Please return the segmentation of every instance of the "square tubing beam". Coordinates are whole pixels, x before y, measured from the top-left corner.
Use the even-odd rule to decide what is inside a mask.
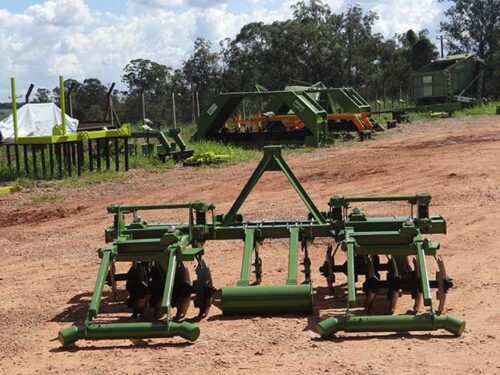
[[[240,276],[240,280],[237,282],[237,286],[249,286],[250,282],[251,262],[252,255],[255,245],[255,228],[249,228],[245,230],[244,249],[241,270]]]
[[[290,230],[289,253],[288,264],[288,276],[286,282],[287,285],[298,285],[297,277],[298,265],[297,266],[298,260],[298,255],[299,233],[299,227],[291,227]]]
[[[110,263],[111,257],[111,250],[105,250],[103,253],[99,270],[93,294],[88,313],[88,319],[91,320],[96,317],[98,313],[103,291]]]
[[[315,220],[320,224],[325,224],[326,220],[314,204],[294,174],[280,154],[274,156],[275,160],[282,170],[291,184],[294,188],[312,215]]]
[[[246,199],[254,187],[265,171],[270,159],[270,156],[264,154],[264,158],[261,160],[244,187],[235,201],[228,212],[224,217],[221,226],[228,226],[234,220],[239,209]]]
[[[356,305],[356,299],[355,280],[354,257],[354,241],[351,237],[346,240],[347,250],[347,266],[348,302],[348,307],[353,309]]]
[[[417,250],[417,256],[418,264],[420,271],[422,287],[422,290],[424,305],[432,307],[432,298],[430,293],[430,289],[427,270],[425,259],[425,254],[423,240],[417,238],[416,242]]]
[[[168,263],[166,269],[165,285],[161,302],[160,311],[161,314],[167,314],[166,320],[170,322],[171,312],[171,301],[173,292],[173,288],[177,266],[177,262],[176,245],[168,248],[168,256],[167,261]]]

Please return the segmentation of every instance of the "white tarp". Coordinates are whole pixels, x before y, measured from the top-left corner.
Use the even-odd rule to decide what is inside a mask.
[[[60,108],[53,103],[28,103],[17,109],[18,137],[35,136],[51,136],[53,127],[61,124],[62,120]],[[14,135],[13,117],[12,114],[0,122],[0,133],[3,141],[13,141]],[[77,133],[78,120],[66,115],[66,123],[67,133]]]

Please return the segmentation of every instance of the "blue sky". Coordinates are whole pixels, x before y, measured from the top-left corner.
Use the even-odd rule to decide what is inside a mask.
[[[270,22],[289,18],[292,12],[290,8],[297,0],[79,0],[6,0],[0,2],[0,101],[6,101],[8,94],[9,77],[13,76],[17,78],[20,94],[33,82],[37,87],[55,87],[58,74],[78,79],[96,77],[106,84],[119,80],[123,68],[132,58],[148,58],[176,68],[189,57],[195,37],[200,36],[213,41],[216,46],[218,41],[226,37],[234,37],[243,24],[254,21]],[[351,3],[357,3],[366,10],[375,10],[380,16],[374,28],[389,38],[410,28],[417,30],[427,27],[433,39],[438,31],[443,11],[448,6],[435,0],[387,0],[383,1],[367,0],[323,0],[336,12],[344,11]]]

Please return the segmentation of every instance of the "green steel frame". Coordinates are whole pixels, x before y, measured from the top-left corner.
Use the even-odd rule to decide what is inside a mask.
[[[465,328],[465,322],[457,317],[440,315],[442,308],[437,311],[433,305],[430,288],[439,288],[438,293],[445,294],[444,279],[429,280],[425,257],[436,257],[440,244],[429,239],[428,234],[446,234],[446,220],[441,216],[431,216],[428,209],[432,198],[428,194],[388,197],[332,197],[328,203],[329,209],[323,212],[318,210],[282,157],[280,146],[267,146],[263,158],[228,212],[221,215],[216,214],[214,205],[196,201],[180,204],[130,206],[114,205],[108,207],[108,212],[114,215],[114,224],[106,229],[106,241],[111,245],[98,251],[102,260],[86,322],[83,327],[71,326],[60,331],[59,338],[64,345],[72,343],[79,339],[112,339],[180,336],[193,341],[199,336],[199,329],[191,323],[172,321],[170,313],[173,281],[177,262],[191,261],[203,254],[203,244],[207,241],[240,239],[243,243],[242,259],[240,277],[235,286],[222,288],[222,312],[227,315],[273,314],[291,313],[308,314],[313,311],[313,290],[307,244],[316,238],[329,238],[347,254],[346,266],[332,264],[329,276],[335,273],[347,274],[347,310],[345,315],[330,317],[320,322],[314,329],[324,339],[339,331],[354,332],[374,331],[378,332],[411,331],[444,329],[459,336]],[[113,261],[154,261],[164,269],[166,282],[161,307],[167,318],[151,323],[94,324],[98,315],[100,302],[107,275],[112,279]],[[388,315],[359,315],[352,310],[356,305],[356,283],[359,275],[364,275],[369,282],[370,272],[361,266],[364,260],[385,255],[402,270],[409,256],[415,257],[415,267],[411,287],[422,295],[427,311],[422,314]],[[305,219],[247,221],[237,212],[265,171],[282,171],[308,208],[309,214]],[[259,247],[265,239],[289,239],[287,276],[282,285],[259,285],[262,278],[262,263],[259,256]],[[358,208],[349,208],[353,203],[404,201],[411,205],[411,214],[404,216],[367,217]],[[167,223],[148,223],[140,218],[139,211],[186,209],[189,215],[185,222]],[[302,249],[305,280],[300,284],[298,279],[299,245]],[[380,285],[395,288],[389,279],[379,281]],[[251,282],[252,258],[256,282]],[[394,292],[406,291],[399,283]],[[387,270],[389,266],[383,264],[378,270]],[[134,218],[131,222],[126,221],[129,214]]]
[[[18,177],[22,174],[19,147],[23,150],[24,168],[26,174],[35,178],[52,178],[57,174],[60,179],[66,174],[71,177],[73,167],[80,177],[84,168],[85,144],[88,150],[88,166],[90,171],[94,171],[94,159],[93,150],[95,146],[97,152],[96,161],[96,169],[101,171],[101,156],[105,157],[107,171],[111,168],[111,148],[114,148],[115,170],[119,172],[119,156],[123,144],[125,149],[124,168],[126,172],[129,168],[128,149],[128,139],[131,135],[131,125],[123,124],[120,128],[101,130],[82,130],[72,134],[67,133],[64,82],[64,77],[60,75],[59,80],[61,115],[61,123],[53,127],[51,135],[19,137],[15,78],[11,78],[14,142],[5,144],[8,168],[12,169],[11,147],[14,150],[15,171]],[[37,160],[41,162],[41,173],[39,173]],[[47,173],[47,160],[49,164],[49,173]],[[57,163],[57,173],[54,172]],[[31,153],[31,159],[29,155],[29,149]]]
[[[21,145],[42,145],[62,143],[84,141],[91,139],[116,138],[122,138],[131,136],[131,128],[129,124],[125,124],[121,127],[117,129],[86,131],[80,131],[73,134],[68,134],[67,130],[65,113],[66,115],[64,83],[64,77],[59,75],[60,107],[61,105],[61,124],[55,126],[51,135],[18,137],[18,130],[17,106],[16,95],[16,87],[15,78],[11,78],[12,109],[13,113],[14,139],[14,144]]]
[[[197,131],[194,139],[219,139],[242,142],[256,142],[264,140],[269,140],[293,143],[303,143],[316,147],[326,143],[328,135],[327,113],[311,96],[302,91],[267,91],[263,92],[245,92],[223,93],[219,94],[212,105],[201,115],[197,122]],[[305,129],[283,132],[246,133],[230,134],[222,132],[223,125],[244,99],[244,98],[270,98],[274,106],[291,109],[298,116],[305,126]]]

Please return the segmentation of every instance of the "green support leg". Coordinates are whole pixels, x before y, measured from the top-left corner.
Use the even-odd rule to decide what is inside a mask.
[[[175,276],[177,265],[177,255],[175,249],[169,249],[168,261],[167,268],[165,284],[163,295],[160,308],[160,314],[166,314],[167,318],[167,323],[170,319],[171,315],[171,301]]]
[[[425,306],[432,306],[432,298],[430,292],[430,287],[428,277],[427,269],[425,259],[425,254],[424,250],[423,241],[417,239],[416,243],[417,249],[417,253],[418,265],[420,273],[421,278],[422,288],[423,301]]]
[[[347,263],[348,295],[348,307],[353,309],[356,305],[356,298],[355,281],[354,258],[354,241],[350,238],[347,243]]]
[[[101,262],[92,298],[88,312],[88,319],[91,320],[96,317],[98,313],[103,291],[109,267],[111,258],[111,250],[107,250],[103,252],[103,253]]]
[[[238,286],[248,286],[250,283],[251,263],[253,250],[255,245],[255,229],[249,228],[245,230],[244,250],[241,271],[240,275],[240,279],[237,283]]]
[[[288,276],[286,282],[287,285],[297,285],[298,283],[297,279],[298,265],[297,266],[298,260],[298,255],[299,233],[299,227],[291,227],[290,230],[289,254],[288,263]]]

